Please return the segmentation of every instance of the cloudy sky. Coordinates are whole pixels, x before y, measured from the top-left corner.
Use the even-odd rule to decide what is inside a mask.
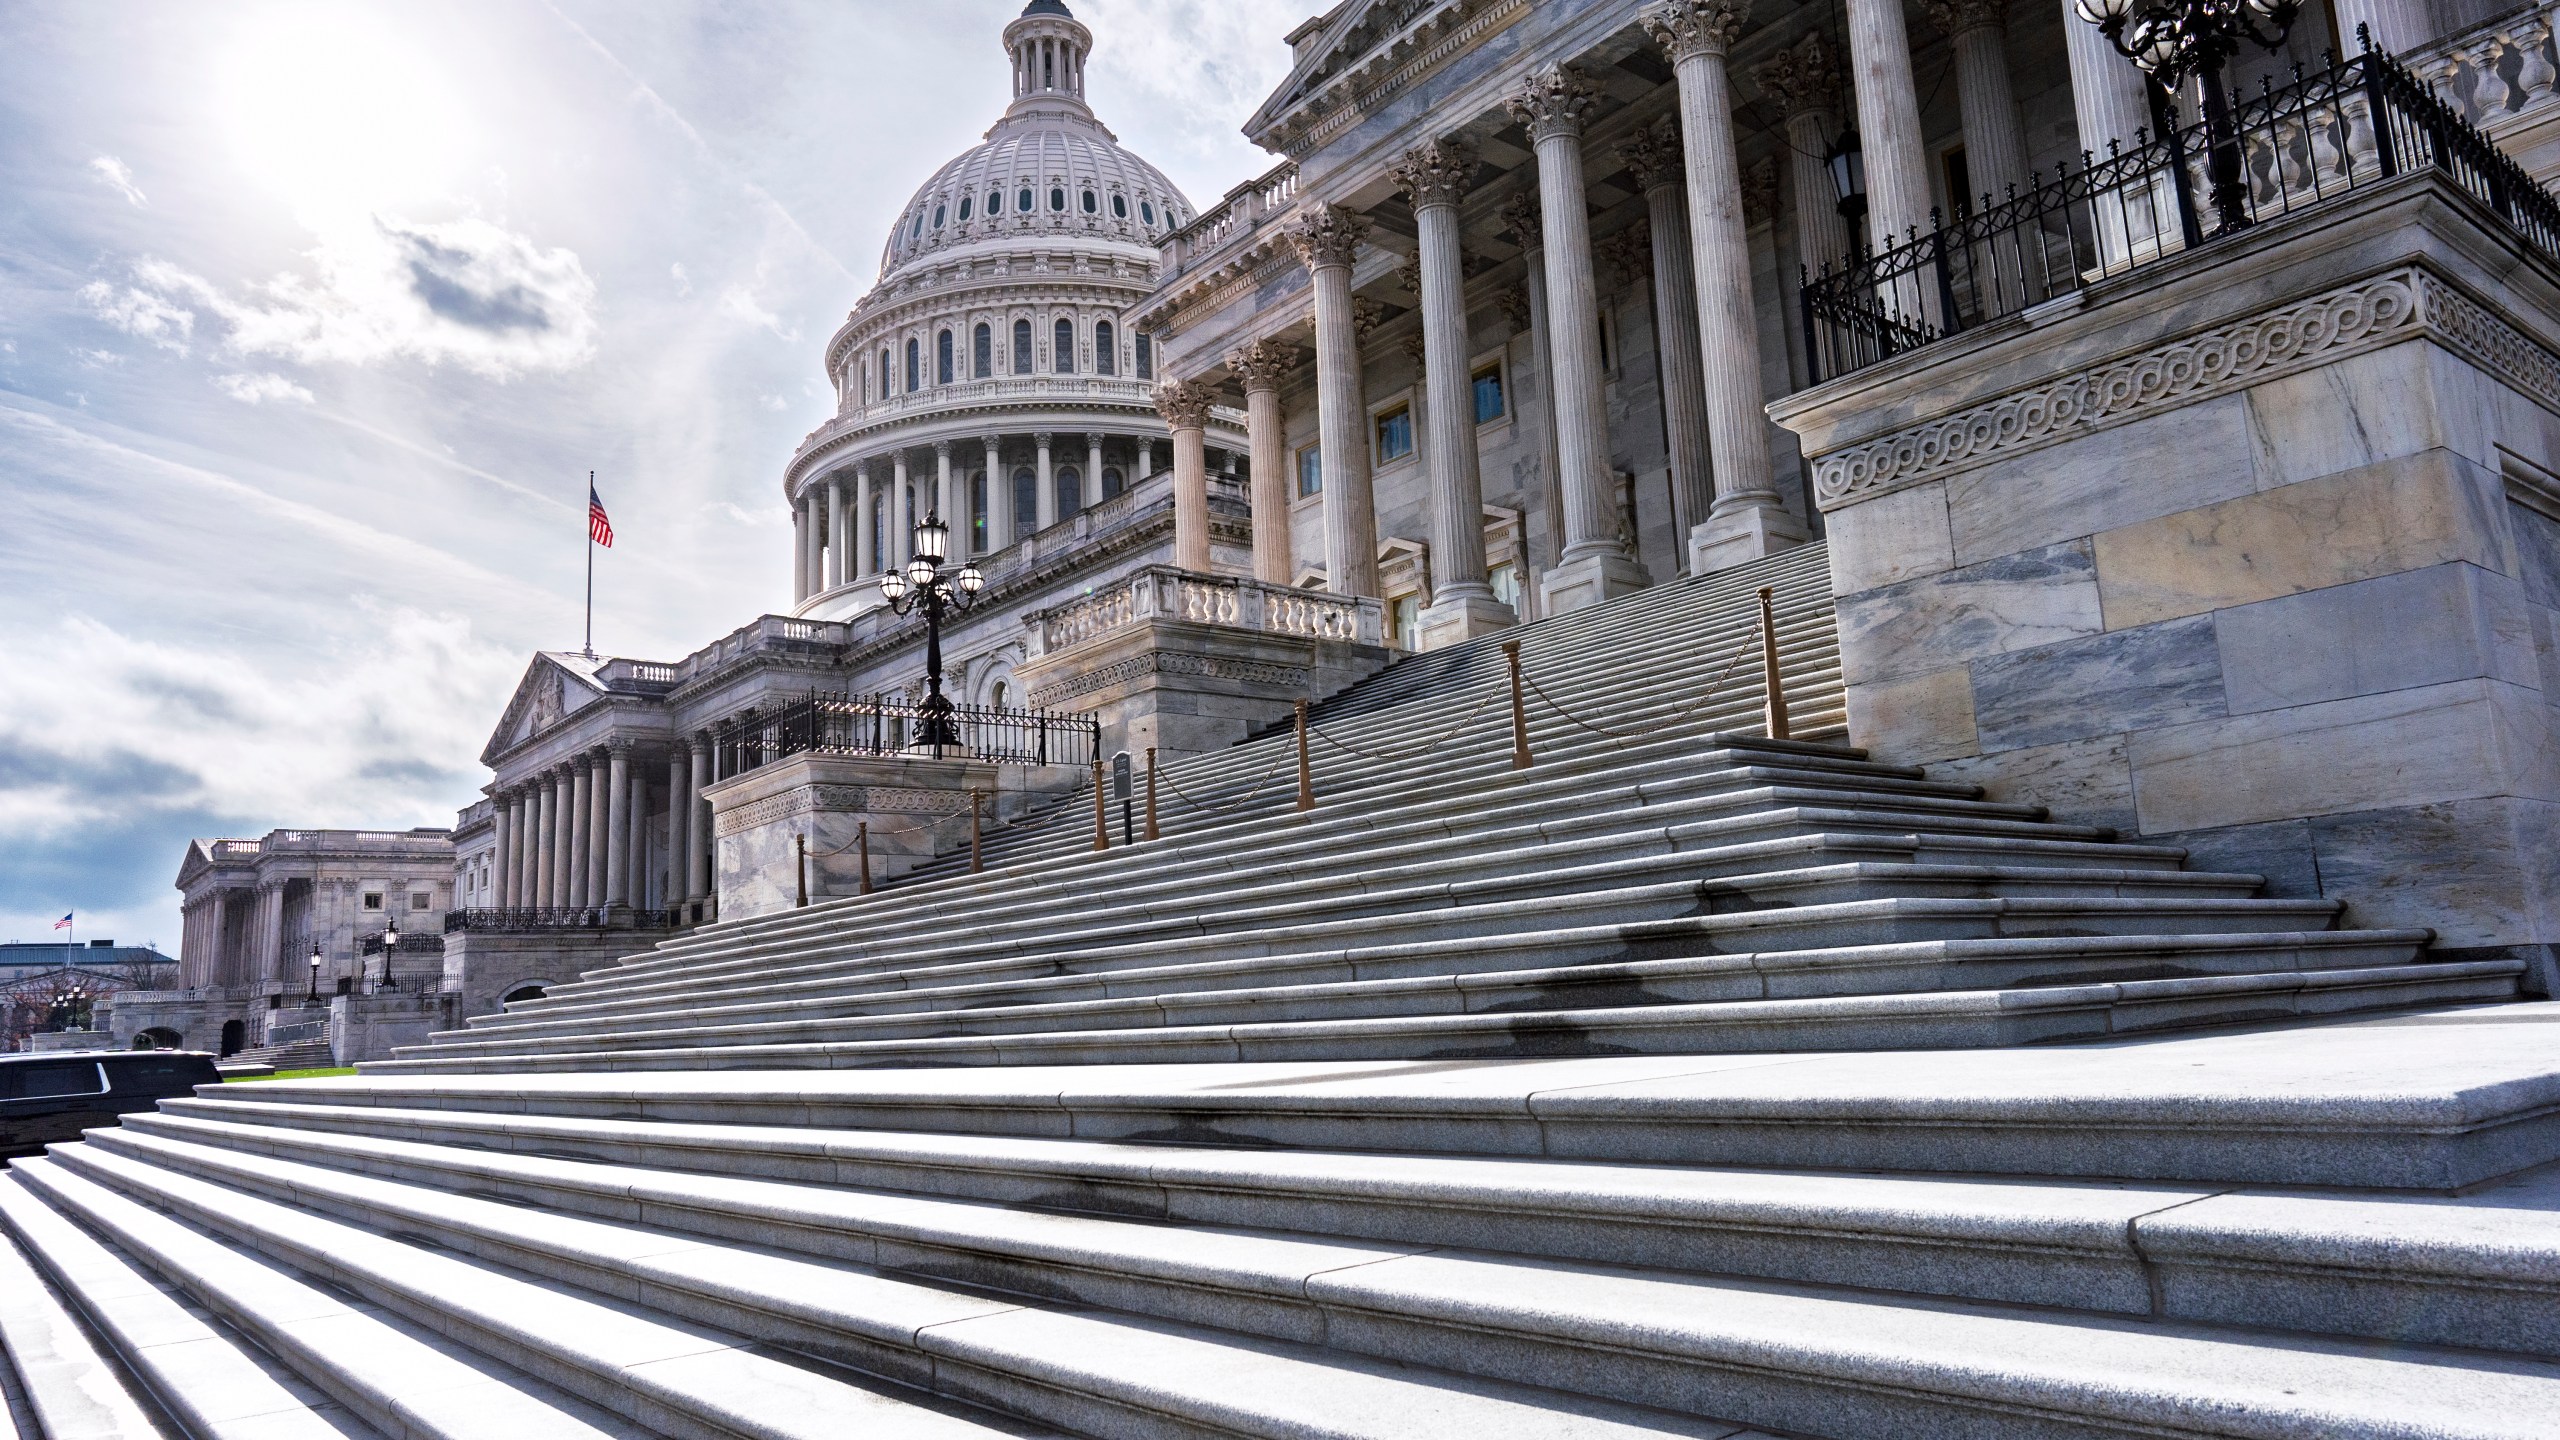
[[[671,659],[789,599],[782,463],[831,408],[820,347],[875,275],[889,217],[942,160],[974,143],[1008,99],[999,35],[1017,0],[0,0],[0,829],[0,939],[43,940],[75,908],[82,936],[176,945],[175,869],[189,836],[447,823],[486,778],[475,759],[530,651],[579,644],[585,474],[593,468],[619,537],[596,574],[599,651]],[[1091,95],[1107,124],[1204,204],[1270,164],[1235,128],[1285,71],[1282,36],[1324,0],[1071,0],[1098,36]]]

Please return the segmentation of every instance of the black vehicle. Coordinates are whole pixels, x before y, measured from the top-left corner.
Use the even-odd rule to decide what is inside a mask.
[[[56,1052],[0,1055],[0,1158],[40,1154],[47,1143],[77,1139],[82,1130],[112,1124],[124,1113],[152,1108],[162,1099],[191,1093],[197,1085],[221,1082],[214,1057],[203,1052],[143,1051]]]

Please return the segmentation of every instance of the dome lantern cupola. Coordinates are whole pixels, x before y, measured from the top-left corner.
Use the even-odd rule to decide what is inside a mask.
[[[1085,63],[1092,46],[1091,32],[1075,19],[1062,0],[1031,0],[1020,17],[1007,27],[1003,39],[1014,67],[1013,92],[1015,104],[1066,101],[1080,107],[1085,105]]]

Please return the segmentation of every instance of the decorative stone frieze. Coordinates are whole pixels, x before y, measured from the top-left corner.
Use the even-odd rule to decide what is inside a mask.
[[[1353,298],[1353,326],[1355,337],[1365,342],[1385,319],[1384,307],[1368,297],[1363,296]]]
[[[1936,28],[1951,37],[1973,29],[1985,27],[2005,27],[2006,5],[2003,0],[1919,0],[1921,10]]]
[[[1527,130],[1532,142],[1558,136],[1579,136],[1597,102],[1597,93],[1575,65],[1562,63],[1545,65],[1532,72],[1520,88],[1504,100],[1506,111]]]
[[[1534,316],[1531,300],[1525,285],[1513,285],[1502,290],[1496,297],[1497,304],[1515,333],[1526,333],[1531,327]]]
[[[1390,179],[1407,194],[1416,210],[1431,205],[1455,205],[1462,200],[1470,185],[1479,160],[1475,146],[1461,138],[1435,138],[1407,152],[1390,171]]]
[[[1785,117],[1807,111],[1830,113],[1843,90],[1844,78],[1835,49],[1821,30],[1808,31],[1802,40],[1756,66],[1751,73],[1762,95]]]
[[[1681,185],[1686,181],[1677,122],[1668,116],[1639,131],[1619,145],[1618,153],[1628,166],[1639,191],[1649,191],[1661,185]]]
[[[1741,171],[1741,195],[1745,225],[1755,225],[1771,221],[1777,214],[1780,182],[1774,156],[1764,156]]]
[[[1305,267],[1312,270],[1329,266],[1349,266],[1355,261],[1359,245],[1370,229],[1366,217],[1339,205],[1313,201],[1303,207],[1300,220],[1287,232]]]
[[[1518,193],[1500,207],[1497,217],[1504,229],[1513,235],[1516,242],[1526,249],[1538,248],[1542,242],[1542,217],[1540,197],[1533,186]]]
[[[1644,10],[1638,20],[1650,38],[1675,63],[1696,55],[1726,56],[1747,22],[1751,8],[1749,0],[1665,0]]]
[[[1273,339],[1258,340],[1229,353],[1225,361],[1227,368],[1234,373],[1248,394],[1264,390],[1277,390],[1298,362],[1298,347]]]
[[[1208,384],[1196,380],[1175,380],[1159,385],[1154,393],[1155,407],[1171,430],[1199,429],[1205,426],[1215,398]]]
[[[2530,371],[2525,355],[2536,356],[2545,375],[2560,379],[2560,365],[2548,352],[2412,268],[2368,279],[1988,401],[1953,414],[1820,457],[1815,467],[1817,497],[1826,510],[2033,450],[2134,418],[2146,410],[2195,401],[2331,358],[2343,351],[2393,341],[2427,328],[2484,358],[2503,350],[2518,353],[2495,363]]]

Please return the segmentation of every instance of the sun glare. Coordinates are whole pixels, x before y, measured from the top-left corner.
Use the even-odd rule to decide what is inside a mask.
[[[248,175],[289,203],[305,221],[323,227],[364,217],[387,206],[448,197],[468,168],[475,127],[456,90],[394,9],[336,3],[280,5],[249,13],[222,60],[222,112],[236,159]]]

